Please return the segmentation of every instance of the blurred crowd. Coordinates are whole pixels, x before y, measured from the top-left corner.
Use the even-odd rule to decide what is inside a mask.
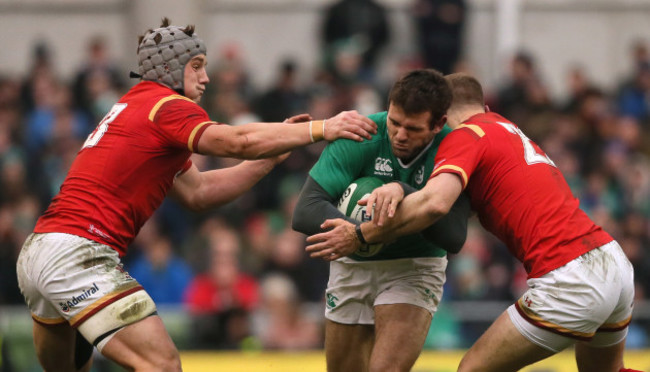
[[[124,260],[126,268],[144,287],[160,307],[178,306],[192,316],[190,348],[213,349],[259,348],[292,350],[322,348],[323,294],[328,275],[328,264],[306,256],[304,236],[291,230],[290,221],[295,201],[308,171],[319,156],[323,145],[313,145],[296,151],[248,193],[236,201],[204,214],[191,213],[168,199],[141,231]],[[522,50],[511,59],[508,77],[498,86],[488,88],[488,107],[513,121],[550,156],[563,173],[585,211],[619,241],[635,267],[637,300],[647,300],[650,295],[650,54],[646,39],[631,45],[633,70],[616,88],[605,89],[592,83],[585,66],[573,66],[566,77],[568,98],[552,97],[534,56]],[[87,56],[72,79],[62,79],[53,68],[52,52],[47,44],[35,44],[29,73],[21,77],[5,74],[0,66],[0,305],[24,304],[15,275],[15,261],[22,243],[58,189],[84,140],[114,103],[137,81],[127,79],[127,72],[113,62],[105,41],[100,36],[89,39]],[[278,121],[306,111],[316,118],[327,118],[342,110],[355,109],[365,114],[386,110],[387,91],[393,80],[379,81],[376,60],[390,33],[383,9],[370,1],[344,1],[334,4],[325,14],[322,63],[306,77],[306,67],[289,58],[278,65],[274,85],[264,90],[253,85],[244,54],[234,43],[208,53],[211,82],[201,103],[213,120],[232,125],[258,121]],[[468,347],[480,331],[467,326],[446,305],[454,301],[515,301],[526,287],[526,275],[521,265],[510,257],[504,246],[472,220],[463,251],[450,257],[443,304],[435,318],[427,348]],[[413,68],[434,66],[445,73],[462,70],[471,72],[471,64],[460,59],[460,35],[465,9],[462,1],[422,1],[417,1],[412,19],[421,31],[419,53],[396,62],[392,79]],[[650,324],[642,319],[632,323],[628,347],[650,346]],[[373,20],[360,29],[343,24],[347,20],[359,28],[358,22],[345,17],[350,2],[355,12],[366,4]],[[202,169],[233,166],[238,161],[193,155],[193,161]],[[437,29],[448,35],[440,40],[424,40]]]

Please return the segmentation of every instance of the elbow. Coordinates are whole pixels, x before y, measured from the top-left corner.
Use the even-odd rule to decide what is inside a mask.
[[[239,134],[232,139],[229,149],[229,155],[227,156],[241,159],[252,160],[267,158],[275,155],[272,148],[269,148],[266,141],[261,142],[247,134]]]
[[[251,155],[248,151],[250,147],[248,143],[246,135],[238,135],[234,137],[224,145],[225,157],[231,157],[241,159],[254,159],[255,157]]]
[[[187,200],[183,203],[185,207],[189,210],[193,212],[202,212],[208,209],[210,207],[209,206],[197,199],[200,199],[198,198],[194,198],[191,200]]]
[[[462,237],[454,239],[449,239],[449,241],[445,244],[444,248],[447,252],[455,254],[460,252],[466,240],[466,235],[463,235]]]
[[[246,134],[234,132],[229,134],[228,136],[222,136],[218,138],[214,138],[204,144],[200,149],[202,154],[223,157],[227,157],[239,159],[254,159],[259,158],[250,150],[255,146],[252,146],[248,137]]]
[[[305,221],[306,219],[302,212],[297,208],[294,211],[292,219],[291,224],[293,230],[304,234],[308,234],[308,229],[302,221]]]

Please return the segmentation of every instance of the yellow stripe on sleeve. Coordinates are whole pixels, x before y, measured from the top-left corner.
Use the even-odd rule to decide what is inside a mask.
[[[432,177],[438,174],[441,170],[448,169],[453,170],[459,172],[462,178],[463,184],[463,188],[465,188],[467,184],[468,180],[468,178],[466,172],[461,168],[457,166],[453,165],[444,165],[439,167],[434,170],[431,176]]]
[[[171,95],[164,98],[163,98],[156,103],[150,112],[148,118],[151,121],[153,121],[157,112],[163,104],[172,100],[177,99],[182,99],[191,102],[195,102],[190,99],[184,96],[180,95]]]
[[[190,135],[188,139],[188,149],[192,152],[194,152],[194,145],[193,145],[196,134],[198,133],[200,129],[206,125],[212,124],[216,124],[215,123],[214,121],[207,121],[199,124],[195,126]]]
[[[456,128],[467,128],[471,130],[476,133],[479,137],[483,137],[485,134],[485,133],[482,128],[481,129],[478,125],[470,124],[461,124]]]

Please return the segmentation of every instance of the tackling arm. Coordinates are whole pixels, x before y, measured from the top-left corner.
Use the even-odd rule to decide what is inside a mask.
[[[399,205],[394,216],[389,218],[383,218],[386,222],[382,225],[375,224],[373,221],[365,222],[360,225],[362,234],[367,243],[376,243],[390,241],[402,236],[418,232],[433,224],[443,216],[447,214],[463,189],[461,181],[456,175],[443,173],[431,179],[423,189],[407,196]],[[306,251],[314,258],[323,258],[329,261],[334,260],[352,253],[360,244],[355,232],[355,226],[342,219],[328,219],[320,226],[323,232],[309,236],[307,240],[308,244]],[[383,209],[381,213],[388,213],[388,209]]]
[[[461,193],[447,214],[443,216],[436,222],[421,231],[421,234],[428,240],[439,247],[451,253],[458,253],[464,244],[467,233],[467,225],[471,210],[469,197],[465,193]],[[415,188],[403,182],[396,182],[402,187],[405,197],[417,191]]]
[[[382,242],[421,231],[433,224],[448,213],[460,195],[463,189],[461,181],[456,175],[448,173],[441,173],[430,180],[423,189],[405,197],[398,207],[394,217],[385,219],[386,223],[382,226],[378,226],[371,222],[361,224],[362,232],[367,242],[371,243]]]
[[[190,209],[197,211],[226,204],[240,196],[249,190],[263,177],[271,171],[276,164],[283,160],[286,156],[253,161],[245,161],[233,167],[200,172],[194,164],[185,172],[176,178],[170,194]]]

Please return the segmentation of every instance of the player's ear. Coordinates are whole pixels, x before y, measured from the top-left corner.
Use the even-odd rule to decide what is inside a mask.
[[[434,131],[435,133],[439,133],[440,132],[447,121],[447,116],[445,113],[434,125]]]

